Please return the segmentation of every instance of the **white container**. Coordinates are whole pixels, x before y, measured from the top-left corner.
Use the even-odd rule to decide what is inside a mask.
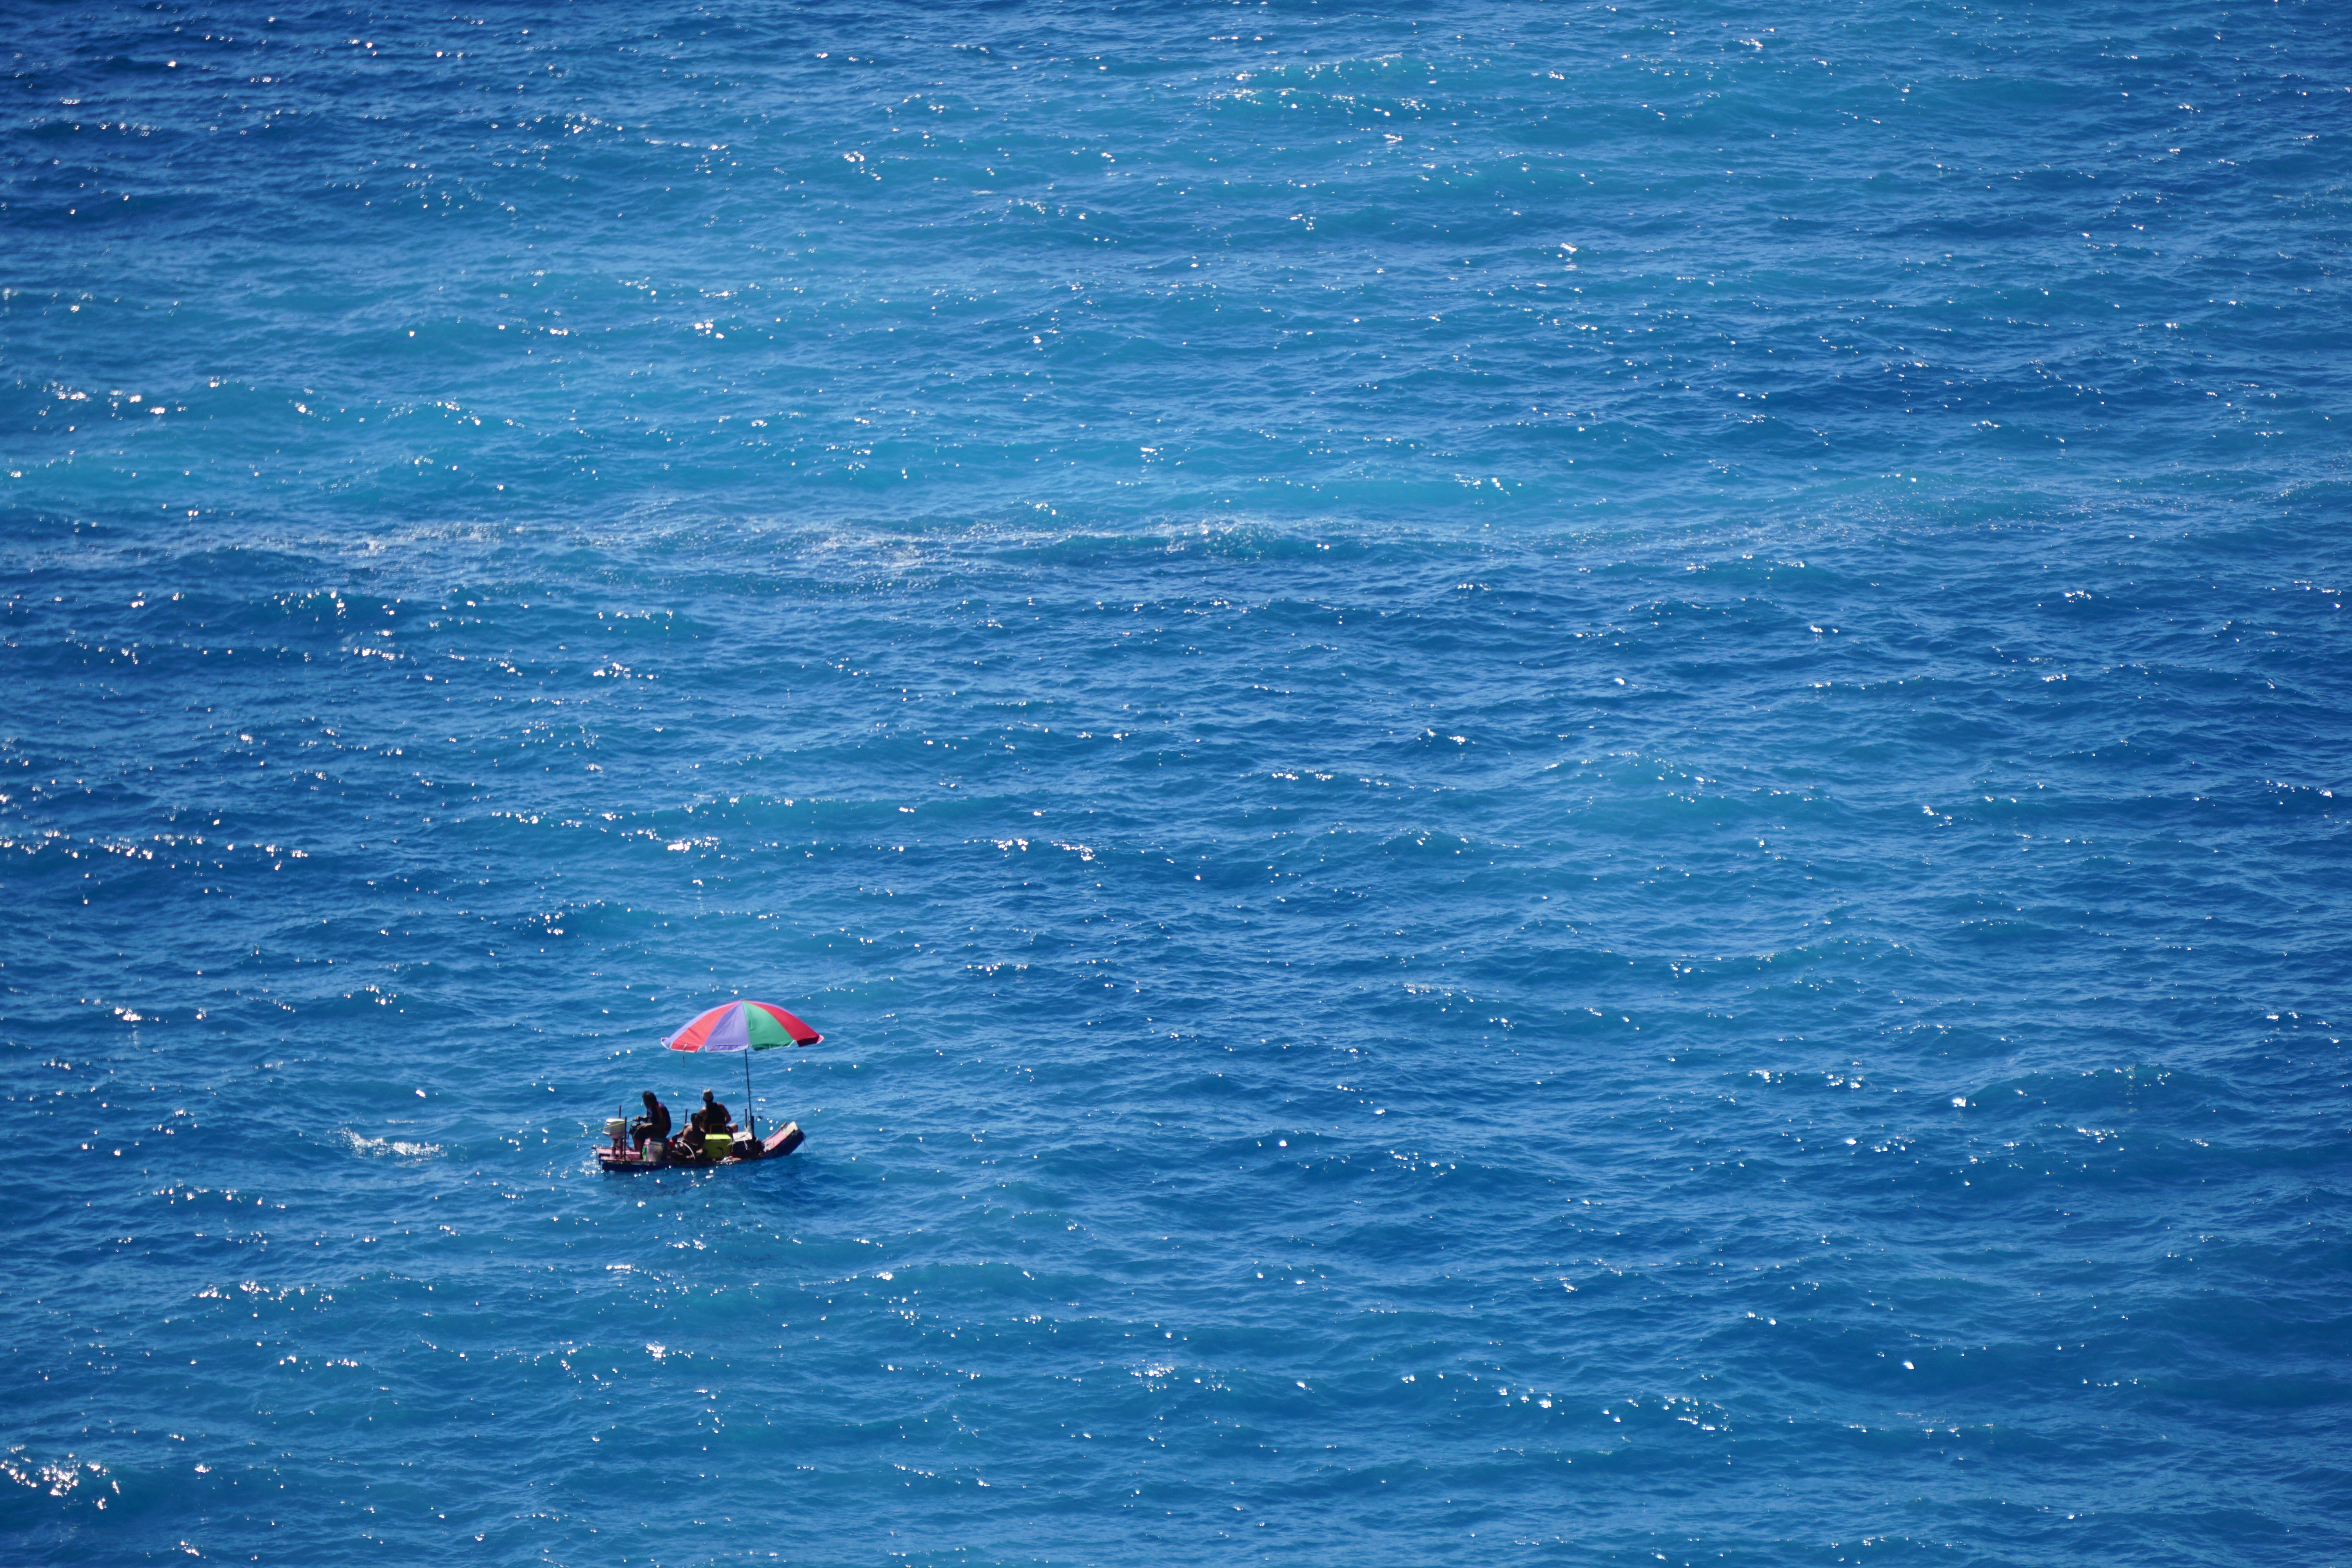
[[[650,1142],[639,1151],[638,1157],[642,1163],[662,1163],[666,1152],[666,1145],[659,1142]]]
[[[615,1118],[607,1120],[604,1130],[608,1137],[617,1140],[625,1134],[628,1123],[623,1119]]]

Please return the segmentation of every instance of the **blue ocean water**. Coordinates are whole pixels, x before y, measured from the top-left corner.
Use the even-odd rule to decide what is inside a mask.
[[[11,6],[1,217],[1,1068],[15,1135],[0,1551],[9,1563],[1829,1563],[2315,1564],[2352,1560],[2346,698],[2352,34],[2336,6],[1523,5],[257,6]],[[614,1179],[593,1168],[594,1130],[641,1089],[742,1102],[737,1066],[663,1052],[668,1030],[739,994],[792,1007],[828,1038],[754,1062],[757,1113],[809,1133],[780,1165]]]

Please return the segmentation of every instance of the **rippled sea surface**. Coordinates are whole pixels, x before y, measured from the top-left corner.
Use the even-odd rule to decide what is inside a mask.
[[[0,1554],[12,1563],[1087,1563],[2321,1564],[2352,1558],[2349,849],[2352,28],[2332,5],[207,5],[15,7],[0,136],[0,1064],[16,1175],[1,1325]],[[792,1007],[827,1038],[754,1060],[756,1112],[809,1135],[777,1165],[610,1178],[592,1164],[602,1120],[650,1087],[684,1113],[705,1086],[742,1108],[741,1062],[665,1052],[668,1030],[739,994]]]

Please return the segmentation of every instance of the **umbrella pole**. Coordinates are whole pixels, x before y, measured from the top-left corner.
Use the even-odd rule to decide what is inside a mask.
[[[746,1078],[745,1104],[746,1128],[756,1140],[756,1119],[752,1105],[750,1062],[751,1052],[748,1046],[744,1053],[744,1063]]]

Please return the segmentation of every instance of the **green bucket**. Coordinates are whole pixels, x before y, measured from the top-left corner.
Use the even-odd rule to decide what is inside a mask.
[[[705,1133],[704,1142],[705,1151],[709,1157],[714,1160],[724,1159],[731,1153],[732,1140],[730,1133]]]

